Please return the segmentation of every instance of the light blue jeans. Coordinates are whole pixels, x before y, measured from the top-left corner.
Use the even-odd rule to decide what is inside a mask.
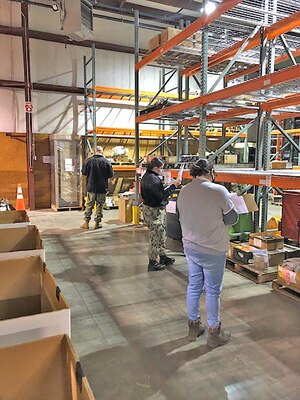
[[[196,320],[201,317],[199,308],[201,295],[204,287],[206,292],[206,310],[208,327],[213,328],[217,328],[220,323],[220,296],[222,289],[222,284],[226,260],[226,254],[218,255],[203,254],[191,249],[186,248],[184,249],[188,264],[189,274],[189,284],[187,290],[187,300],[188,316],[189,320]]]

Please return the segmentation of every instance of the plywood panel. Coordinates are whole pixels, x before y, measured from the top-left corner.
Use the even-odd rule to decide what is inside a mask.
[[[18,182],[22,185],[25,202],[25,206],[28,206],[27,178],[26,159],[26,149],[25,136],[20,135],[16,136],[9,136],[4,133],[0,133],[0,197],[6,198],[15,206],[16,193]]]
[[[36,135],[35,140],[36,156],[37,158],[34,165],[35,192],[36,209],[42,209],[51,207],[51,167],[50,163],[45,162],[50,160],[50,148],[49,139],[48,135]]]

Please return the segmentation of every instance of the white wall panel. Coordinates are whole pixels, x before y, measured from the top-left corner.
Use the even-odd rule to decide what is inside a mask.
[[[25,132],[25,125],[24,102],[24,94],[20,91],[8,89],[0,89],[0,132]]]
[[[3,25],[17,27],[21,26],[21,20],[20,3],[14,2],[12,2],[8,0],[1,0],[0,3],[0,24]]]
[[[4,79],[13,80],[23,81],[23,61],[22,42],[21,38],[17,37],[10,36],[4,35],[0,35],[0,54],[2,54],[0,65],[0,79]]]

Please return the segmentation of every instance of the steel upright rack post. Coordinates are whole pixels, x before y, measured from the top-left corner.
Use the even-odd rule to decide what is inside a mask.
[[[97,144],[96,125],[97,127],[96,116],[96,82],[95,84],[96,76],[96,55],[95,46],[96,45],[92,44],[92,52],[91,57],[87,60],[86,56],[83,57],[84,81],[84,110],[85,132],[84,153],[87,158],[89,150],[92,154],[95,151]],[[93,149],[92,149],[88,140],[88,110],[92,119],[93,133]],[[91,62],[91,76],[92,77],[88,78],[88,67]],[[92,95],[92,108],[90,105],[90,95]]]

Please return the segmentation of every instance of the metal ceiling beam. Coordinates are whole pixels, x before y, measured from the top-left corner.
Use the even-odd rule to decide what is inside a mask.
[[[108,43],[88,40],[83,41],[79,42],[69,39],[67,36],[33,30],[29,30],[29,38],[32,39],[42,40],[50,42],[61,43],[67,45],[91,48],[93,43],[97,49],[105,50],[123,53],[132,54],[134,53],[134,48],[132,47],[125,46]],[[22,37],[22,28],[5,26],[0,25],[0,34]],[[141,53],[146,53],[146,50],[140,50]]]
[[[200,12],[200,7],[201,9],[202,2],[197,2],[192,0],[188,0],[183,2],[182,0],[161,0],[163,1],[155,0],[148,0],[151,1],[153,3],[159,4],[163,4],[169,6],[176,7],[180,9],[184,9],[196,12]]]
[[[62,93],[71,94],[84,95],[84,88],[71,86],[56,85],[40,83],[33,83],[32,82],[31,87],[33,91],[51,92],[58,93]],[[25,87],[25,83],[21,81],[5,80],[1,80],[0,78],[0,87],[8,89],[24,89]]]
[[[134,16],[134,9],[139,10],[140,16],[143,19],[147,19],[158,22],[165,23],[174,24],[184,17],[190,20],[194,20],[195,18],[188,16],[183,13],[176,13],[163,10],[160,8],[153,7],[153,8],[140,5],[135,3],[125,2],[120,9],[120,0],[103,0],[99,1],[97,0],[93,5],[95,10],[99,10],[109,12],[116,13],[120,15]],[[184,6],[179,8],[185,8]]]

